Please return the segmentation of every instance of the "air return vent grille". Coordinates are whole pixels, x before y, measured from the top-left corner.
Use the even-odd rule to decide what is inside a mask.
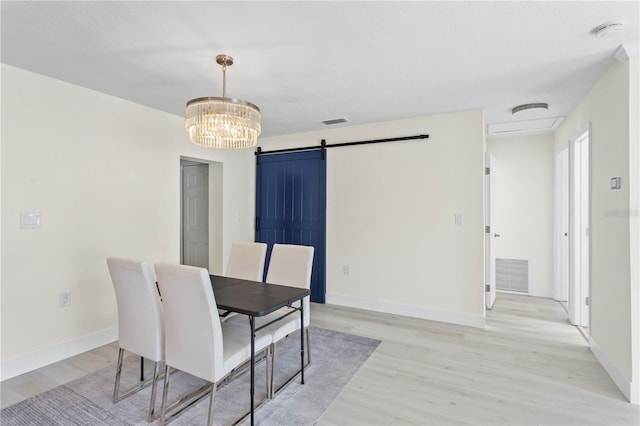
[[[539,133],[546,132],[551,132],[555,130],[563,120],[565,116],[560,116],[556,117],[552,117],[536,119],[498,123],[489,123],[487,126],[487,136],[499,136],[503,135],[512,136],[518,134],[525,134],[537,132]]]
[[[496,259],[496,289],[499,290],[512,291],[525,293],[529,293],[529,275],[528,260],[510,259]]]

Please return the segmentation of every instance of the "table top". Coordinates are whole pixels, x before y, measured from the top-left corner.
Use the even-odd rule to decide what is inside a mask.
[[[266,284],[261,282],[214,275],[210,275],[211,282],[218,308],[221,309],[258,317],[266,315],[305,297],[311,293],[309,289],[272,284]]]

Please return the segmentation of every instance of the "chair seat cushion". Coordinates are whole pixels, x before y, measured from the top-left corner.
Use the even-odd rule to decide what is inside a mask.
[[[251,334],[248,321],[244,315],[238,315],[233,318],[244,319],[245,324],[239,321],[226,321],[222,324],[223,344],[223,367],[225,375],[251,357]],[[255,353],[261,351],[272,343],[272,335],[264,331],[256,333],[255,344]]]

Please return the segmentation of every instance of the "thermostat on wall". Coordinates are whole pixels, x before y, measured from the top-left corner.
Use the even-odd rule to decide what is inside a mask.
[[[621,177],[612,177],[611,180],[611,189],[613,190],[617,190],[621,189]]]

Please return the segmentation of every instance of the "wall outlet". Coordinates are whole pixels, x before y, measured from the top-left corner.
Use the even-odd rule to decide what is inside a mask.
[[[59,294],[59,307],[61,308],[65,307],[69,307],[71,303],[71,295],[70,291],[66,292],[63,292]]]

